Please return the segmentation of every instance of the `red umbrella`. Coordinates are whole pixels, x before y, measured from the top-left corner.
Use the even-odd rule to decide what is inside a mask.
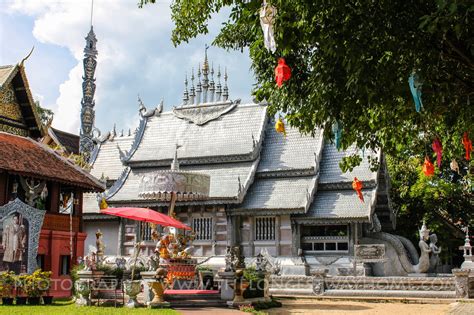
[[[101,213],[112,215],[135,220],[139,221],[148,222],[161,225],[166,226],[174,227],[180,229],[191,230],[190,227],[175,219],[171,217],[148,208],[120,207],[122,208],[108,208],[101,210]]]

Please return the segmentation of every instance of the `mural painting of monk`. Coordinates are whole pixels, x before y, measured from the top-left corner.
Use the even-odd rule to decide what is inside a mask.
[[[3,262],[7,265],[7,270],[13,271],[17,274],[22,272],[22,262],[24,265],[24,254],[26,251],[27,237],[27,233],[26,228],[22,221],[22,218],[19,213],[14,213],[11,219],[4,223],[2,237],[3,258]]]

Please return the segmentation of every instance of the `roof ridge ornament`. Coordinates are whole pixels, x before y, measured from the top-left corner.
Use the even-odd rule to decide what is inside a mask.
[[[191,77],[191,81],[190,96],[190,100],[189,104],[193,105],[195,102],[196,90],[195,92],[194,81],[195,77],[194,76],[194,67],[192,68]]]
[[[185,79],[184,81],[185,87],[183,95],[183,105],[188,105],[189,103],[189,96],[188,87],[187,72],[185,75]]]
[[[171,170],[175,171],[179,171],[178,153],[178,149],[183,145],[179,145],[177,142],[175,145],[175,152],[173,160],[171,166]]]
[[[218,67],[217,78],[216,93],[216,100],[218,103],[221,99],[222,90],[221,81],[221,75],[220,64]]]
[[[224,82],[223,95],[222,93],[223,99],[223,101],[227,101],[229,96],[228,86],[227,85],[228,76],[227,71],[227,67],[225,67]]]

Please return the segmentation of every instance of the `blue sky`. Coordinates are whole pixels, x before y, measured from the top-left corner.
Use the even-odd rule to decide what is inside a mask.
[[[197,38],[176,48],[171,43],[170,36],[173,25],[170,16],[169,1],[159,1],[140,10],[134,0],[95,0],[93,22],[95,32],[98,39],[98,64],[96,72],[96,126],[104,132],[110,130],[116,122],[118,130],[134,128],[138,121],[137,93],[148,107],[156,106],[163,97],[166,110],[179,104],[182,98],[184,75],[203,60],[205,43],[210,44],[220,25],[226,18],[225,14],[215,17],[210,24],[211,34]],[[74,133],[79,131],[80,102],[82,96],[81,85],[83,49],[85,44],[84,38],[90,29],[90,1],[60,0],[0,0],[0,65],[17,63],[35,46],[34,52],[26,63],[26,69],[32,93],[44,106],[56,112],[53,126]],[[247,52],[229,52],[212,46],[208,52],[210,61],[228,68],[230,99],[241,98],[243,102],[251,102],[251,91],[254,81]]]

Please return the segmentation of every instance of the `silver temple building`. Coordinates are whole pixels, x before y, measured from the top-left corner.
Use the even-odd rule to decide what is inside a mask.
[[[334,145],[323,140],[323,130],[315,130],[314,135],[301,135],[297,129],[287,127],[287,137],[275,131],[274,118],[269,116],[266,104],[241,104],[239,100],[230,100],[227,71],[210,67],[206,53],[203,64],[186,80],[182,101],[170,111],[163,111],[163,103],[149,110],[139,99],[139,126],[135,132],[118,134],[115,129],[100,138],[91,156],[92,175],[107,181],[106,200],[109,206],[125,206],[148,207],[167,214],[169,202],[140,198],[140,185],[143,178],[157,171],[169,169],[173,161],[176,145],[180,146],[177,152],[180,170],[207,174],[210,178],[210,189],[208,198],[190,201],[178,199],[175,210],[178,218],[193,227],[196,234],[194,257],[212,257],[216,265],[224,264],[223,256],[228,245],[241,245],[245,256],[252,257],[265,248],[271,256],[289,260],[304,257],[309,267],[328,266],[333,274],[345,267],[351,268],[351,258],[354,254],[354,245],[376,222],[385,232],[394,230],[394,214],[389,206],[388,181],[383,157],[380,153],[366,152],[362,164],[349,173],[342,173],[339,167],[340,158],[358,152],[355,147],[345,151],[338,151]],[[90,194],[84,197],[84,225],[90,236],[85,244],[93,244],[95,231],[100,227],[107,245],[106,255],[131,255],[137,232],[135,222],[99,214],[98,196]],[[355,176],[362,181],[365,203],[359,200],[351,184]],[[367,161],[367,155],[379,159],[381,167],[377,172],[372,172]],[[145,231],[149,253],[156,246],[150,239],[149,231]]]

